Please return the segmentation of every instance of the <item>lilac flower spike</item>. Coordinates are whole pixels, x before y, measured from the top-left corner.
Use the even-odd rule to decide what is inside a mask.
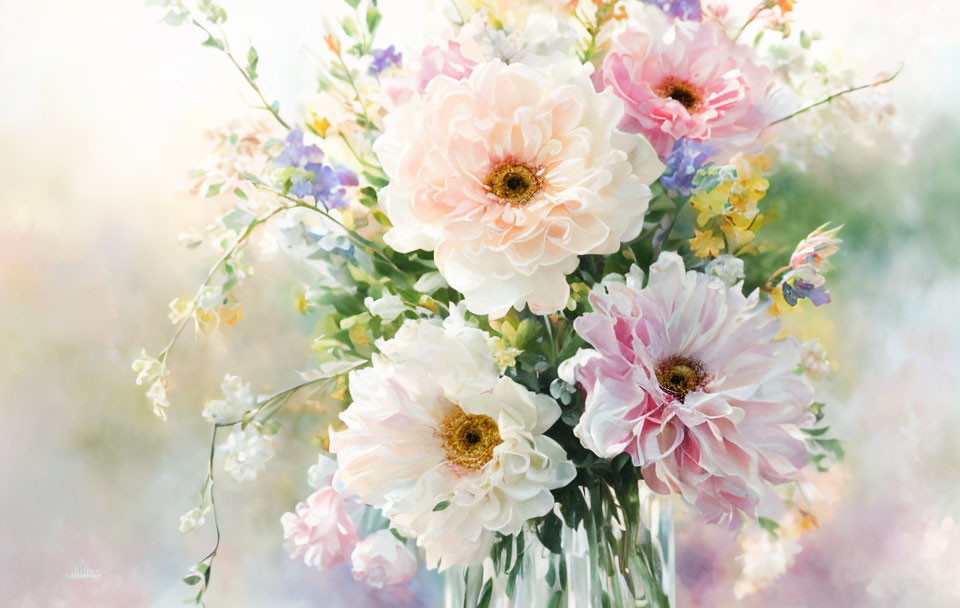
[[[378,75],[390,66],[400,66],[402,62],[402,54],[396,51],[395,46],[391,45],[384,49],[375,49],[373,52],[373,60],[369,68],[369,72],[373,75]]]
[[[666,169],[661,179],[661,184],[668,190],[676,191],[685,196],[689,196],[692,190],[694,177],[699,169],[707,165],[707,159],[717,150],[702,142],[688,139],[680,139],[674,143],[670,156],[666,160]]]
[[[346,205],[345,187],[357,186],[359,181],[356,175],[348,169],[323,164],[324,154],[317,145],[304,145],[302,129],[298,128],[291,131],[286,138],[286,144],[280,155],[273,162],[274,166],[280,169],[278,176],[288,189],[290,194],[299,198],[307,198],[312,197],[326,208],[341,208]]]
[[[683,20],[702,21],[702,13],[700,0],[640,0],[645,3],[657,5],[667,16]]]
[[[290,131],[285,140],[286,144],[281,153],[272,163],[278,167],[296,167],[303,168],[309,163],[321,163],[324,157],[322,150],[318,146],[312,145],[305,146],[303,140],[303,129],[297,128]]]

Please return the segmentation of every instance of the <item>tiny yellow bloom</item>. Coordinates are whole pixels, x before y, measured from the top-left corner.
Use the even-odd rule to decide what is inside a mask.
[[[778,285],[769,292],[772,298],[772,302],[767,312],[772,316],[778,317],[786,310],[789,308],[783,296],[781,287]]]
[[[338,376],[337,381],[337,388],[330,393],[330,396],[335,399],[342,401],[344,400],[347,392],[348,386],[346,379],[346,376]]]
[[[714,235],[712,231],[708,230],[702,232],[695,229],[695,237],[690,240],[690,246],[692,251],[699,257],[703,258],[712,257],[716,257],[725,245],[723,239]]]
[[[220,307],[217,312],[221,322],[227,325],[232,325],[242,320],[243,314],[243,308],[242,303],[235,301]]]
[[[691,203],[696,210],[700,212],[697,218],[697,222],[699,226],[704,226],[714,217],[723,213],[729,198],[732,182],[727,181],[720,184],[713,189],[707,192],[700,192],[693,195],[690,200]]]
[[[191,315],[192,302],[181,297],[177,297],[170,302],[169,307],[169,317],[172,323],[177,324],[186,318]]]
[[[311,128],[321,137],[325,138],[328,131],[333,124],[325,117],[316,117],[315,115],[310,123]]]
[[[418,303],[421,306],[429,310],[435,314],[439,314],[439,307],[437,303],[433,298],[428,295],[424,294],[419,298]]]
[[[364,325],[360,324],[355,324],[350,329],[348,334],[352,343],[357,347],[362,347],[368,345],[370,341]]]

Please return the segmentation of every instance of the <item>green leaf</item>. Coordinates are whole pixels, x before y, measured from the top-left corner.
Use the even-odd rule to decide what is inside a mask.
[[[178,12],[175,10],[171,10],[165,15],[161,21],[162,23],[173,26],[178,26],[184,23],[187,17],[188,17],[188,13],[184,12]]]
[[[477,608],[487,608],[492,598],[493,584],[493,580],[489,578],[484,585],[481,592],[480,597],[477,604]]]
[[[345,0],[346,4],[347,4],[352,8],[356,9],[359,4],[360,0]]]
[[[812,443],[825,451],[830,453],[836,460],[843,460],[845,453],[841,443],[838,439],[812,439]]]
[[[804,433],[810,436],[817,437],[824,435],[828,431],[830,427],[826,426],[827,427],[813,428],[806,428],[802,429]]]
[[[224,44],[219,40],[212,36],[208,36],[208,38],[201,44],[204,46],[210,47],[218,49],[222,51],[225,50]]]
[[[556,572],[556,566],[555,561],[551,559],[548,565],[548,568],[545,579],[548,586],[552,588],[555,585],[557,573]]]
[[[522,350],[525,350],[534,345],[541,334],[542,324],[539,319],[524,319],[518,326],[514,346]]]
[[[244,191],[239,188],[235,188],[233,192],[235,196],[242,199],[242,200],[246,201],[248,200],[248,196],[247,195]]]
[[[760,526],[772,535],[776,537],[777,535],[777,531],[780,526],[777,522],[771,519],[762,516],[758,518],[758,522]]]
[[[341,25],[345,33],[351,38],[358,39],[358,30],[356,22],[351,16],[346,16],[341,23]]]
[[[209,187],[205,195],[207,198],[217,196],[220,192],[223,185],[222,183],[218,184],[215,184]]]
[[[247,56],[247,66],[246,71],[251,80],[255,80],[258,78],[257,69],[259,58],[258,54],[255,48],[251,46],[248,51]]]
[[[436,512],[441,511],[445,509],[450,506],[451,502],[449,500],[445,500],[438,503],[433,507],[432,511]]]
[[[367,181],[372,185],[379,188],[385,187],[389,184],[389,180],[368,171],[363,171],[362,174]]]
[[[382,16],[378,10],[374,7],[370,7],[367,11],[366,16],[366,23],[368,31],[371,33],[375,32],[376,29],[382,18]]]
[[[393,527],[389,528],[390,533],[398,540],[405,543],[406,542],[406,538],[401,535],[398,531],[397,532]]]
[[[208,22],[215,24],[219,24],[225,22],[227,19],[227,15],[226,11],[211,0],[200,0],[198,3],[199,10],[205,15]]]
[[[557,590],[551,598],[547,605],[547,608],[559,608],[563,595],[563,589]]]
[[[277,147],[278,146],[282,147],[284,144],[284,140],[277,138],[270,138],[264,143],[262,147],[263,151],[266,151],[273,147]]]
[[[801,30],[800,35],[800,44],[802,48],[806,49],[810,49],[812,40],[808,33],[805,31]]]
[[[612,606],[609,594],[605,590],[601,590],[601,608],[612,608]]]
[[[185,584],[192,586],[198,584],[202,580],[200,575],[189,575],[182,579]]]
[[[234,208],[221,217],[221,223],[230,230],[239,234],[248,227],[251,222],[255,219],[253,215],[239,208]]]
[[[555,513],[549,512],[543,517],[542,524],[536,529],[538,538],[543,545],[554,554],[559,554],[561,551],[561,533],[563,522]]]

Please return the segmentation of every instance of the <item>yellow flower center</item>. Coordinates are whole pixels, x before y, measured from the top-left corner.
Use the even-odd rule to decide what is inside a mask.
[[[507,161],[499,164],[492,169],[485,182],[489,191],[502,200],[512,205],[520,206],[526,203],[541,190],[541,181],[535,172],[523,164]]]
[[[472,471],[479,470],[493,458],[494,448],[502,442],[496,421],[489,416],[480,414],[476,415],[465,414],[459,407],[453,406],[450,412],[443,420],[437,433],[441,440],[449,463],[461,469]]]
[[[657,366],[656,375],[658,383],[663,391],[671,395],[681,402],[683,402],[687,394],[700,388],[703,382],[705,375],[702,364],[698,361],[690,358],[674,355],[660,361]]]
[[[691,83],[673,78],[668,78],[655,88],[654,91],[659,97],[672,99],[681,103],[688,112],[692,114],[698,110],[702,102],[701,96],[697,89]]]

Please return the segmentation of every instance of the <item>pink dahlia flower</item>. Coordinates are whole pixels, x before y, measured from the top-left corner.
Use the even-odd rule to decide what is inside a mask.
[[[291,558],[301,558],[309,566],[320,569],[328,569],[344,561],[349,560],[358,540],[356,528],[346,511],[343,499],[337,491],[329,487],[314,493],[304,501],[297,504],[294,513],[289,512],[282,515],[281,520],[284,530],[284,536]]]
[[[565,277],[577,267],[581,254],[611,254],[639,234],[651,195],[649,184],[656,180],[664,168],[645,139],[616,130],[623,104],[611,93],[595,91],[582,66],[575,60],[562,61],[545,70],[494,60],[478,65],[465,80],[437,75],[427,86],[424,94],[388,113],[384,133],[373,145],[392,183],[380,192],[380,204],[393,226],[383,238],[401,253],[419,249],[433,251],[438,269],[451,286],[464,294],[467,307],[474,313],[501,317],[513,306],[521,310],[525,304],[538,314],[552,313],[565,307],[570,291]]]
[[[576,320],[575,329],[596,350],[582,350],[560,369],[565,381],[578,383],[586,392],[585,410],[574,431],[585,447],[607,459],[626,452],[641,470],[646,483],[655,493],[676,493],[701,510],[711,521],[737,523],[739,510],[755,518],[759,499],[766,483],[782,483],[795,478],[808,459],[804,442],[798,438],[798,427],[807,422],[814,391],[802,377],[795,374],[802,353],[795,339],[775,341],[780,323],[759,306],[758,291],[745,298],[739,284],[729,289],[720,279],[684,269],[683,260],[674,253],[663,253],[651,269],[648,284],[641,290],[638,277],[632,276],[626,284],[607,282],[595,290],[590,299],[594,311]]]
[[[667,43],[663,37],[655,38],[643,31],[628,29],[616,37],[601,69],[595,76],[598,85],[611,88],[625,103],[625,113],[619,127],[625,131],[642,133],[650,140],[661,160],[668,157],[675,141],[683,138],[702,141],[709,140],[712,147],[730,154],[753,145],[768,121],[765,109],[768,105],[771,71],[752,62],[750,48],[732,42],[720,24],[712,21],[673,27],[667,34],[675,39]]]

